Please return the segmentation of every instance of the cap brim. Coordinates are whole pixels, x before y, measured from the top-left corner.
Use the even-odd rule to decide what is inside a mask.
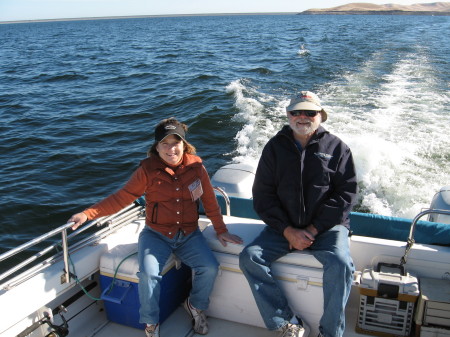
[[[298,110],[312,110],[319,111],[323,110],[322,107],[310,102],[300,102],[288,106],[286,109],[289,113],[289,111]]]
[[[176,132],[174,132],[172,133],[166,134],[162,139],[157,142],[159,142],[163,141],[166,138],[171,135],[176,135],[180,137],[184,142],[185,140],[185,138],[183,136]]]

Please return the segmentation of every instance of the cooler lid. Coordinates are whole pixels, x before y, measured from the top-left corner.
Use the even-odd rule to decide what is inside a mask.
[[[116,278],[129,279],[138,281],[137,274],[139,270],[139,266],[137,254],[137,243],[133,243],[127,244],[118,245],[102,255],[100,259],[100,274],[112,277],[116,274]],[[179,266],[180,260],[172,253],[162,271],[163,275],[174,266]]]
[[[243,244],[239,244],[227,243],[226,247],[222,246],[222,245],[217,238],[216,233],[212,225],[210,225],[202,232],[212,250],[218,252],[226,253],[234,255],[239,255],[243,248],[248,244],[252,242],[267,225],[263,222],[259,220],[238,218],[234,217],[224,217],[227,228],[230,233],[240,236],[243,240]],[[322,264],[307,250],[303,251],[295,251],[280,258],[277,262],[315,268],[322,268]]]

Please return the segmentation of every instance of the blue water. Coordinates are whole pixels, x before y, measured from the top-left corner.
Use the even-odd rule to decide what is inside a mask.
[[[134,170],[152,143],[154,126],[163,118],[175,116],[189,125],[189,139],[196,147],[211,175],[222,165],[233,162],[256,162],[264,145],[285,123],[285,109],[289,96],[304,88],[317,92],[331,112],[324,126],[347,142],[354,152],[361,192],[358,210],[412,218],[422,207],[426,207],[434,194],[441,186],[450,185],[450,143],[448,135],[450,120],[450,36],[450,17],[412,16],[345,16],[254,15],[245,16],[160,17],[132,19],[0,24],[0,165],[0,252],[63,224],[69,216],[119,188]]]

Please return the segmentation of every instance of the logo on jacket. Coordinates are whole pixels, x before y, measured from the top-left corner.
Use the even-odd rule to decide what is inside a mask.
[[[316,152],[315,155],[320,158],[327,160],[331,159],[333,156],[329,154],[320,152]]]

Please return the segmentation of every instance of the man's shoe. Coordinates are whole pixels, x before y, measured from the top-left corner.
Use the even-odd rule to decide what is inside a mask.
[[[278,337],[301,337],[305,336],[306,337],[304,328],[302,325],[298,324],[287,323],[282,329],[282,330]]]
[[[193,328],[195,332],[202,335],[206,335],[208,332],[208,324],[204,312],[193,307],[190,302],[188,297],[183,304],[183,305],[186,310],[190,315],[192,319]]]
[[[147,325],[145,329],[145,331],[146,337],[160,337],[160,328],[159,324],[154,324],[150,325]]]

